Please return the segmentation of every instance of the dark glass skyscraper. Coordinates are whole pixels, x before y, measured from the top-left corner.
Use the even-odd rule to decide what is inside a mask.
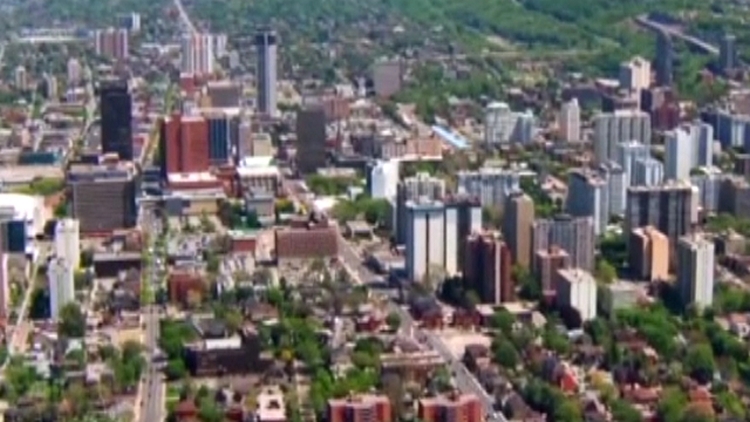
[[[273,115],[276,113],[277,98],[276,92],[277,70],[277,34],[273,31],[266,29],[258,32],[255,36],[255,44],[257,51],[257,75],[256,79],[257,87],[257,102],[256,107],[262,114]]]
[[[103,153],[117,153],[121,160],[133,160],[132,121],[132,107],[131,98],[126,81],[118,80],[102,81],[99,89],[101,116],[101,147]]]
[[[671,36],[665,31],[661,30],[657,32],[655,69],[656,71],[656,82],[658,86],[671,86],[673,82],[673,69],[674,51]]]

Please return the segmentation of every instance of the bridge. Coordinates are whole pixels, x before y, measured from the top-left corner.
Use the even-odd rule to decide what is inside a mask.
[[[696,37],[685,34],[681,29],[659,23],[649,19],[646,15],[636,17],[635,22],[640,26],[655,31],[661,31],[681,40],[690,45],[700,50],[713,55],[719,55],[719,48]]]

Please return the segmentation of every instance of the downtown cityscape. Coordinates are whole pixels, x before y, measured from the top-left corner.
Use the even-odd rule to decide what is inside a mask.
[[[727,422],[750,421],[750,90],[749,4],[743,0],[682,1],[540,0],[393,0],[369,2],[350,0],[0,0],[0,421],[19,422]]]

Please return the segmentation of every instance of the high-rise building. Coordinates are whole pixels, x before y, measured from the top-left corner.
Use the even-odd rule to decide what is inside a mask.
[[[129,31],[126,29],[121,29],[109,28],[107,29],[94,31],[94,35],[95,51],[97,55],[109,57],[116,60],[123,60],[129,58]]]
[[[627,177],[626,181],[628,186],[636,184],[635,179],[634,165],[636,160],[649,158],[651,156],[649,146],[637,141],[626,141],[618,144],[617,147],[617,162],[623,169]]]
[[[372,68],[373,80],[373,88],[375,95],[381,98],[388,98],[396,94],[402,89],[405,71],[405,66],[402,59],[398,58],[392,59],[385,59],[376,61]]]
[[[477,293],[482,303],[487,303],[495,305],[515,299],[514,285],[511,277],[512,263],[510,252],[505,243],[501,241],[497,233],[485,232],[476,232],[466,238],[466,255],[462,265],[462,270],[465,286]]]
[[[622,167],[616,162],[611,161],[600,165],[599,170],[601,176],[607,183],[609,216],[621,216],[625,213],[626,199],[626,190],[629,185],[627,182],[627,177]]]
[[[20,65],[14,70],[14,81],[15,87],[19,90],[24,91],[29,88],[29,76],[27,71],[25,67]]]
[[[725,175],[721,173],[721,170],[715,167],[701,167],[695,170],[690,178],[690,183],[697,188],[699,199],[698,203],[700,208],[703,213],[714,213],[719,211],[722,188],[726,179]],[[733,193],[725,192],[729,194],[725,199],[732,201],[738,197]]]
[[[652,226],[647,226],[634,229],[630,235],[629,261],[631,270],[635,276],[641,279],[651,281],[664,281],[668,279],[669,273],[669,241],[667,237]]]
[[[393,415],[389,398],[387,396],[375,395],[352,395],[341,399],[329,399],[327,406],[327,420],[330,422],[391,422]],[[267,422],[275,422],[270,420]]]
[[[649,187],[661,185],[664,180],[664,167],[661,161],[651,157],[635,159],[633,169],[632,186],[644,186]]]
[[[417,418],[424,422],[481,422],[485,420],[484,415],[485,412],[479,399],[474,394],[461,394],[456,391],[447,395],[442,395],[422,398],[418,401],[417,412]]]
[[[657,34],[656,45],[656,58],[655,62],[656,80],[656,84],[659,86],[671,86],[673,82],[673,72],[674,50],[671,35],[664,30],[659,30]]]
[[[442,271],[445,267],[445,205],[441,202],[421,200],[422,201],[411,201],[406,204],[406,270],[408,279],[414,281],[421,281],[434,269],[438,268]]]
[[[592,217],[594,224],[594,231],[596,235],[604,233],[608,224],[610,215],[609,205],[610,205],[608,182],[597,173],[583,169],[576,169],[569,172],[568,193],[566,207],[566,211],[571,215],[575,217]]]
[[[263,30],[255,34],[255,44],[257,51],[256,79],[257,85],[257,94],[256,107],[259,112],[271,116],[275,116],[277,112],[277,36],[276,32],[269,30]]]
[[[562,105],[558,121],[559,131],[559,135],[562,140],[566,142],[577,141],[581,141],[580,126],[580,109],[577,98],[574,98]]]
[[[569,254],[564,250],[557,246],[553,246],[548,250],[540,250],[536,251],[534,259],[535,263],[533,271],[535,276],[539,278],[542,292],[545,297],[554,297],[556,293],[556,289],[559,270],[571,267],[571,259]]]
[[[558,275],[556,292],[557,306],[568,307],[577,310],[583,322],[593,320],[597,315],[597,285],[596,281],[590,272],[576,268],[558,270]]]
[[[190,33],[183,35],[181,42],[182,57],[181,70],[184,73],[194,75],[211,75],[214,71],[215,63],[214,40],[212,34],[198,33]]]
[[[200,116],[183,116],[178,113],[165,118],[161,123],[160,134],[160,155],[163,178],[172,173],[187,173],[204,172],[209,169],[210,162],[209,155],[210,151],[209,144],[209,128],[207,120]]]
[[[230,115],[224,112],[217,111],[203,114],[207,124],[208,136],[208,157],[210,165],[221,165],[230,163],[232,142],[232,125],[233,121]]]
[[[649,88],[651,81],[651,65],[647,60],[639,56],[638,56],[629,61],[622,63],[620,67],[619,80],[621,88],[638,91]]]
[[[570,255],[572,267],[588,270],[594,270],[594,253],[595,245],[594,222],[592,217],[573,217],[569,215],[558,215],[551,219],[536,219],[532,226],[532,249],[535,253],[540,250],[548,250],[555,246],[562,248]]]
[[[535,120],[533,115],[529,112],[520,113],[512,111],[508,104],[500,102],[492,102],[485,108],[484,125],[485,144],[490,145],[497,145],[509,143],[520,143],[524,144],[532,141],[535,134]]]
[[[0,251],[0,319],[7,322],[10,315],[11,304],[10,283],[8,269],[8,254],[4,251]]]
[[[127,81],[121,80],[110,80],[102,82],[99,89],[101,114],[101,147],[103,153],[117,153],[120,160],[133,160],[132,113],[132,103]]]
[[[297,112],[296,124],[297,146],[296,158],[297,168],[301,173],[306,174],[315,172],[320,168],[326,166],[326,118],[324,108],[315,105],[314,107],[304,108]]]
[[[482,228],[482,209],[479,201],[474,198],[464,197],[451,197],[445,199],[445,227],[444,231],[445,243],[445,268],[448,275],[452,276],[460,272],[462,264],[466,258],[466,238],[473,233],[481,232]]]
[[[689,236],[682,237],[677,244],[677,283],[683,303],[687,305],[695,305],[700,308],[704,308],[713,305],[714,273],[715,269],[715,246],[713,241],[698,233]]]
[[[52,320],[57,321],[60,316],[60,311],[67,305],[71,303],[75,303],[74,278],[74,270],[71,264],[64,259],[60,258],[52,258],[48,264],[47,275],[49,284],[50,304],[50,316]]]
[[[138,13],[126,13],[128,14],[118,15],[118,22],[119,28],[130,31],[135,32],[139,32],[141,29],[141,15]]]
[[[596,160],[600,163],[608,161],[618,161],[618,144],[634,140],[646,145],[650,145],[651,141],[651,119],[649,114],[638,110],[617,110],[610,113],[602,113],[594,117],[594,147]]]
[[[400,162],[397,160],[388,160],[386,161],[379,161],[373,165],[368,174],[368,190],[372,198],[377,199],[384,199],[392,201],[396,199],[400,172]]]
[[[719,187],[718,210],[721,213],[726,213],[739,218],[750,218],[750,183],[742,177],[738,176],[725,176],[721,181]]]
[[[483,206],[496,208],[502,210],[509,195],[520,191],[520,174],[518,170],[487,167],[483,167],[476,171],[459,171],[457,175],[457,190],[459,194],[466,195],[478,198]]]
[[[680,237],[690,232],[696,213],[694,199],[694,189],[688,182],[683,183],[671,183],[659,186],[637,186],[628,188],[627,197],[627,208],[625,218],[626,233],[640,227],[653,226],[670,239],[670,245],[674,246]]]
[[[396,221],[394,225],[396,228],[396,240],[398,244],[402,244],[406,241],[407,219],[407,215],[406,204],[410,201],[416,201],[422,198],[426,200],[442,201],[446,193],[446,189],[445,180],[431,176],[427,173],[418,173],[416,176],[406,178],[398,184],[396,200]]]
[[[75,58],[70,58],[67,63],[67,75],[68,87],[72,88],[77,86],[81,83],[82,75],[82,67],[79,61]]]
[[[73,218],[79,220],[81,233],[109,233],[115,230],[134,227],[137,216],[135,200],[134,168],[126,163],[120,163],[116,165],[92,165],[84,164],[71,166],[68,172],[67,181],[71,197],[70,207]]]
[[[503,221],[503,233],[512,255],[513,262],[521,266],[528,268],[531,262],[532,252],[532,226],[535,216],[534,202],[529,196],[521,192],[517,192],[508,197],[504,210]]]
[[[681,127],[675,130],[668,132],[665,136],[665,180],[685,180],[689,179],[692,162],[693,140],[689,133]]]
[[[736,68],[737,66],[736,37],[731,34],[725,34],[720,43],[720,51],[719,66],[722,72],[726,73]]]
[[[65,218],[58,221],[55,230],[55,255],[59,258],[63,259],[71,265],[73,269],[77,269],[80,265],[80,230],[79,223],[76,219]]]

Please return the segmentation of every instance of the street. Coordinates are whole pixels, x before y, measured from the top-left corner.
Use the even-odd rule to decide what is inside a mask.
[[[459,358],[455,357],[442,339],[432,331],[418,328],[409,312],[391,300],[388,304],[388,311],[397,313],[400,317],[401,323],[400,330],[428,343],[432,349],[438,352],[445,361],[449,363],[450,369],[454,376],[455,385],[461,392],[473,394],[481,400],[488,422],[507,422],[501,412],[495,412],[494,405],[495,400],[487,392]],[[339,233],[339,254],[342,262],[356,284],[360,284],[368,281],[376,277],[363,263],[362,259],[352,245]]]

